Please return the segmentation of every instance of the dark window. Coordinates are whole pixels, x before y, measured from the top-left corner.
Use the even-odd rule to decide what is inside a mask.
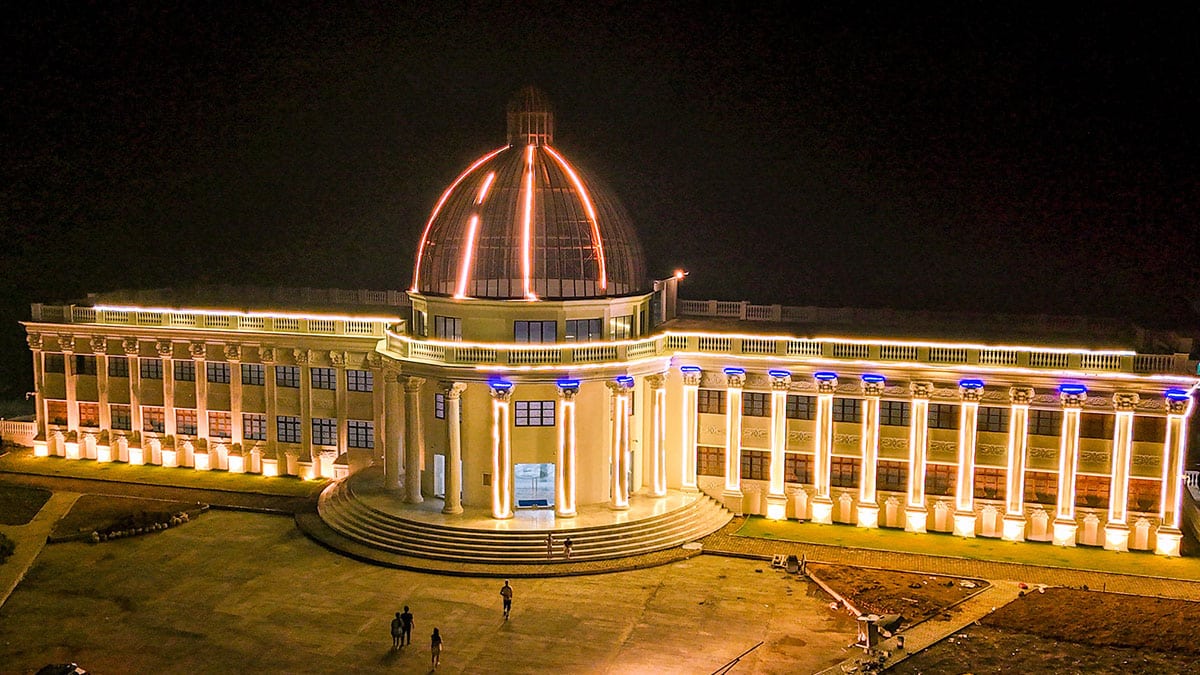
[[[556,330],[557,325],[555,321],[514,321],[514,341],[520,343],[552,343],[557,341]]]
[[[217,438],[231,438],[231,412],[211,411],[208,414],[209,432],[209,436]]]
[[[243,413],[243,433],[246,440],[266,440],[266,417],[264,414],[250,413]]]
[[[434,415],[436,419],[445,419],[446,415],[446,402],[445,395],[441,393],[435,393],[434,400]]]
[[[277,386],[289,388],[298,388],[300,384],[300,370],[298,366],[287,366],[275,365],[276,384]]]
[[[263,385],[265,381],[264,368],[263,364],[241,364],[241,371],[242,383],[245,385]]]
[[[446,340],[458,341],[462,339],[462,318],[441,316],[435,315],[434,319],[435,337]]]
[[[791,419],[812,420],[815,418],[815,398],[811,396],[801,395],[788,395],[786,405],[786,416]]]
[[[299,443],[301,439],[300,424],[300,418],[293,416],[277,416],[277,437],[279,442],[286,443]]]
[[[1025,501],[1054,506],[1057,502],[1057,473],[1040,471],[1026,471],[1024,489]]]
[[[63,353],[45,353],[43,359],[45,372],[52,373],[65,373],[65,361]]]
[[[111,428],[115,430],[123,430],[128,431],[132,430],[131,409],[129,405],[115,404],[110,404]]]
[[[770,453],[765,451],[747,450],[743,450],[741,454],[741,478],[753,480],[769,480]]]
[[[743,392],[742,410],[743,415],[755,417],[768,417],[770,414],[770,394],[757,392]]]
[[[78,402],[79,420],[80,427],[99,427],[99,404],[86,402]]]
[[[1107,508],[1109,504],[1110,477],[1106,476],[1077,475],[1075,500],[1076,506],[1094,508]]]
[[[711,446],[697,446],[697,471],[698,475],[718,476],[724,476],[725,472],[724,465],[724,461],[725,453],[724,448]]]
[[[1148,417],[1138,416],[1134,418],[1133,433],[1133,441],[1162,443],[1165,439],[1166,419],[1161,417]]]
[[[1051,436],[1059,436],[1061,433],[1062,421],[1062,411],[1040,410],[1029,410],[1029,423],[1028,434]]]
[[[564,339],[568,341],[575,341],[584,342],[597,341],[602,339],[602,320],[598,318],[593,319],[572,319],[566,320],[565,332]]]
[[[368,392],[373,392],[373,373],[368,370],[349,369],[347,372],[347,387],[349,391]]]
[[[986,432],[1004,433],[1008,431],[1009,421],[1009,408],[989,406],[980,406],[978,410],[977,425],[977,431]]]
[[[361,448],[370,449],[374,448],[374,421],[348,420],[348,445],[352,448]]]
[[[997,468],[981,468],[975,468],[974,485],[974,497],[982,499],[989,499],[1004,500],[1006,495],[1006,470]]]
[[[311,384],[314,389],[335,390],[337,385],[336,372],[333,368],[314,367],[310,371]]]
[[[159,433],[163,433],[165,429],[165,422],[164,409],[160,407],[142,407],[143,431]]]
[[[312,418],[312,434],[313,444],[331,446],[337,444],[337,423],[336,419],[326,418]]]
[[[1162,484],[1161,480],[1155,479],[1130,478],[1128,489],[1128,510],[1151,513],[1158,511],[1160,506]]]
[[[884,491],[901,492],[907,492],[908,468],[908,463],[903,461],[885,460],[879,460],[877,466],[877,488]]]
[[[555,423],[555,401],[516,401],[514,408],[514,424],[518,427],[553,427]]]
[[[925,476],[925,490],[928,495],[948,496],[954,493],[957,483],[957,466],[953,465],[933,464],[927,464]]]
[[[894,401],[880,401],[880,424],[884,426],[908,426],[910,421],[910,413],[911,407],[908,402]]]
[[[108,363],[107,368],[109,377],[128,377],[129,371],[129,365],[127,357],[123,356],[111,356],[107,358]]]
[[[231,379],[230,364],[222,362],[208,362],[206,365],[206,377],[208,382],[220,384],[229,384]]]
[[[857,488],[859,484],[861,462],[859,458],[838,457],[831,457],[830,473],[831,486],[842,488]]]
[[[812,463],[813,459],[811,455],[794,453],[786,453],[784,460],[785,481],[806,484],[812,484],[813,480],[813,476]]]
[[[193,409],[178,409],[175,411],[176,417],[176,433],[182,435],[196,435],[197,431],[197,411]]]
[[[932,429],[959,429],[959,406],[948,404],[942,404],[934,403],[929,406],[927,418],[928,420],[928,427]]]
[[[698,392],[698,412],[712,414],[724,414],[726,409],[725,400],[725,396],[726,392],[722,390],[700,389]]]
[[[633,325],[633,315],[625,315],[621,316],[615,316],[610,318],[609,331],[609,338],[615,340],[628,339],[634,336]]]
[[[1114,436],[1116,415],[1112,415],[1097,413],[1082,413],[1080,421],[1080,438],[1103,439],[1111,440]]]
[[[161,359],[151,357],[149,358],[141,358],[139,371],[141,379],[157,379],[161,380],[163,378],[162,363]]]
[[[427,329],[427,312],[414,308],[413,309],[413,319],[412,326],[413,334],[426,337],[428,336]]]
[[[88,375],[95,376],[97,373],[97,360],[95,355],[75,355],[75,373],[78,375]]]
[[[66,401],[46,401],[46,411],[48,422],[55,425],[64,425],[68,424],[68,414]]]
[[[195,366],[195,362],[191,360],[175,360],[173,363],[173,372],[175,381],[195,381],[196,377]]]
[[[840,422],[861,423],[861,416],[862,402],[860,399],[840,398],[834,398],[832,402],[832,413],[833,421]]]

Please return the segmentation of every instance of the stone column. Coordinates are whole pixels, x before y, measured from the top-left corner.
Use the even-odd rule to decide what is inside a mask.
[[[571,379],[559,379],[557,383],[558,393],[557,418],[556,494],[555,512],[558,517],[574,517],[576,513],[576,396],[579,390],[580,381]]]
[[[667,491],[666,454],[666,377],[663,373],[647,376],[646,381],[652,398],[651,405],[651,477],[650,484],[652,495],[656,497],[664,497]]]
[[[1132,454],[1134,414],[1141,397],[1135,392],[1116,392],[1113,396],[1115,415],[1114,436],[1111,454],[1110,488],[1108,517],[1105,527],[1105,539],[1104,548],[1110,550],[1127,551],[1130,532],[1128,524],[1128,497],[1129,475]]]
[[[785,454],[787,442],[787,398],[791,383],[791,372],[784,370],[770,370],[768,375],[772,389],[770,415],[771,419],[769,481],[766,510],[767,518],[775,520],[782,520],[786,518],[787,497],[785,490]]]
[[[330,364],[334,367],[336,380],[334,393],[337,430],[337,454],[348,452],[348,399],[347,354],[342,351],[329,351]]]
[[[510,425],[510,402],[513,384],[499,379],[489,383],[492,400],[492,518],[497,519],[508,519],[513,517],[512,502],[513,494]]]
[[[831,497],[831,478],[830,474],[833,442],[833,421],[832,412],[833,400],[838,384],[837,375],[831,372],[817,372],[814,376],[818,391],[815,421],[813,474],[814,494],[812,501],[812,522],[822,524],[831,524],[833,504]]]
[[[1007,456],[1006,489],[1005,495],[1006,509],[1003,521],[1002,538],[1007,541],[1024,541],[1025,537],[1026,521],[1024,509],[1024,476],[1027,451],[1029,407],[1035,394],[1033,387],[1011,387],[1009,391],[1010,403]]]
[[[1182,537],[1181,529],[1183,468],[1187,452],[1187,422],[1193,407],[1189,392],[1180,388],[1166,391],[1166,432],[1164,440],[1162,475],[1163,484],[1159,526],[1156,535],[1156,554],[1179,557]]]
[[[886,380],[882,375],[872,374],[864,374],[861,379],[861,388],[863,394],[860,485],[857,515],[857,526],[865,528],[877,528],[879,524],[879,509],[877,491],[877,466],[879,454],[880,399],[884,391]]]
[[[1063,409],[1063,414],[1060,441],[1056,518],[1053,525],[1053,543],[1062,546],[1076,546],[1077,523],[1075,517],[1076,474],[1079,454],[1081,409],[1087,398],[1087,389],[1081,385],[1062,385],[1060,389],[1060,399]]]
[[[607,384],[612,394],[612,411],[610,469],[611,508],[618,510],[629,509],[629,464],[630,442],[629,423],[630,397],[634,384],[634,378],[627,376],[621,376]]]
[[[128,363],[128,371],[131,429],[140,438],[143,432],[143,419],[140,402],[140,370],[139,343],[136,338],[124,338],[122,342],[122,348]]]
[[[313,442],[312,431],[312,414],[311,407],[312,394],[311,371],[310,365],[314,357],[313,351],[305,349],[293,349],[293,356],[295,363],[299,367],[300,401],[300,410],[301,452],[307,453],[308,461],[315,465],[319,462]]]
[[[682,380],[682,404],[681,465],[682,469],[681,488],[684,492],[697,492],[696,440],[698,421],[698,391],[701,379],[701,369],[694,366],[684,366],[680,368]]]
[[[926,532],[927,514],[925,486],[927,452],[928,448],[928,420],[929,400],[935,388],[931,382],[910,382],[911,401],[910,405],[909,468],[906,513],[906,531],[915,532]]]
[[[726,368],[724,372],[726,376],[726,434],[725,473],[724,490],[722,496],[725,507],[737,515],[742,515],[743,494],[740,487],[742,426],[742,391],[745,381],[745,371],[740,368]]]
[[[270,347],[262,347],[260,351],[260,359],[264,369],[264,398],[267,454],[273,456],[286,467],[286,459],[279,451],[278,441],[277,402],[277,382],[274,367],[277,355],[275,349]]]
[[[96,360],[97,386],[99,413],[99,427],[103,430],[109,431],[111,444],[111,418],[109,406],[109,389],[107,355],[107,338],[103,336],[93,336],[90,340],[90,346]]]
[[[175,437],[177,433],[174,402],[173,343],[169,340],[157,340],[156,345],[156,351],[161,361],[162,368],[164,429],[164,434]]]
[[[960,404],[957,477],[955,494],[956,506],[954,517],[954,535],[966,537],[975,537],[977,518],[974,508],[974,480],[977,437],[978,411],[983,392],[983,382],[979,380],[962,380],[959,384]]]
[[[189,345],[189,353],[194,362],[195,374],[195,392],[197,427],[197,437],[207,439],[209,435],[207,392],[207,374],[206,363],[207,347],[204,342],[194,342]]]
[[[231,444],[236,444],[240,446],[244,444],[243,395],[243,386],[241,370],[241,350],[240,345],[234,344],[224,345],[224,355],[230,369],[230,407],[231,429]]]
[[[35,417],[36,429],[36,438],[44,442],[46,438],[46,412],[44,398],[44,383],[43,342],[41,334],[37,333],[28,333],[27,338],[27,343],[32,353],[36,413]]]
[[[421,462],[424,451],[424,443],[421,412],[420,411],[420,391],[426,379],[418,377],[404,377],[405,403],[405,499],[407,503],[423,503],[421,491]]]
[[[74,359],[75,353],[75,337],[70,334],[59,334],[60,349],[63,353],[65,384],[67,412],[68,418],[68,431],[79,431],[79,418],[77,396],[76,368]]]
[[[400,422],[402,414],[402,396],[400,390],[401,377],[399,373],[391,369],[382,370],[384,385],[382,389],[384,393],[383,410],[386,411],[382,415],[383,429],[377,429],[376,436],[383,444],[384,458],[385,489],[396,491],[401,490],[401,481],[403,461],[401,455],[403,443],[401,434],[403,426]]]
[[[444,390],[446,404],[446,419],[448,438],[448,455],[446,465],[446,481],[443,514],[458,514],[463,512],[461,496],[462,490],[462,456],[461,433],[461,396],[467,385],[460,382],[454,382],[447,385]]]

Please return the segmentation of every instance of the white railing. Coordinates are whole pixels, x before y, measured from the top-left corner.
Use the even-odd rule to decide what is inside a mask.
[[[32,446],[37,432],[37,424],[33,421],[0,419],[0,436],[4,441],[23,446]]]
[[[323,318],[316,316],[309,318],[284,317],[264,315],[248,315],[235,312],[224,313],[209,311],[204,312],[96,309],[91,307],[32,305],[33,320],[42,322],[103,325],[162,327],[190,329],[301,333],[331,335],[383,337],[387,323],[401,322],[401,319],[361,319]]]

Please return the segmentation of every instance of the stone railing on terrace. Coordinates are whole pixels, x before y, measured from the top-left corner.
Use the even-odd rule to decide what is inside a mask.
[[[4,441],[27,447],[32,445],[37,432],[37,426],[35,421],[29,420],[13,420],[0,418],[0,437]]]
[[[628,362],[663,354],[664,336],[657,336],[636,341],[576,344],[566,343],[514,344],[510,345],[439,342],[434,343],[406,338],[391,331],[387,331],[387,351],[395,356],[409,360],[448,365],[475,365],[498,364],[514,366],[561,365]]]
[[[55,305],[33,304],[31,308],[32,321],[43,323],[214,330],[263,333],[278,333],[351,337],[383,337],[386,326],[402,322],[398,319],[337,317],[307,316],[275,316],[215,310],[195,311],[146,310],[133,308],[117,310],[71,305]]]

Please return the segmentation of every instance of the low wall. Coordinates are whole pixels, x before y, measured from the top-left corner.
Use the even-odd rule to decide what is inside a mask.
[[[5,442],[32,448],[34,438],[36,434],[36,422],[32,421],[14,420],[8,420],[0,419],[0,437]]]

